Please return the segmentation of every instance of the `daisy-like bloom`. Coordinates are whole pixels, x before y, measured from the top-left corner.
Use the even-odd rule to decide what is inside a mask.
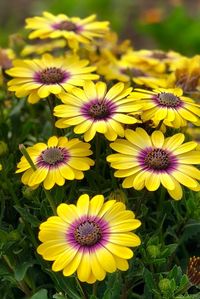
[[[96,21],[96,15],[92,15],[86,18],[82,19],[78,17],[74,17],[70,18],[64,14],[54,15],[48,12],[44,12],[42,17],[35,17],[26,19],[27,24],[25,28],[34,30],[29,35],[30,39],[38,38],[42,39],[49,38],[58,38],[63,37],[68,40],[69,45],[72,49],[77,48],[79,43],[86,44],[91,42],[94,38],[98,38],[103,37],[105,33],[109,31],[109,22],[105,21],[101,22]]]
[[[97,280],[103,280],[107,272],[111,273],[117,270],[126,271],[129,266],[127,260],[133,257],[133,251],[128,247],[134,247],[139,246],[141,242],[139,237],[131,231],[136,229],[141,225],[140,221],[136,219],[132,211],[127,210],[123,203],[110,200],[104,203],[104,199],[103,195],[96,195],[90,200],[88,195],[84,194],[79,197],[77,205],[71,204],[70,205],[63,203],[58,206],[57,211],[58,216],[54,216],[49,218],[40,225],[39,239],[42,243],[36,250],[45,260],[54,261],[52,268],[53,271],[63,271],[63,276],[69,276],[76,272],[79,280],[83,282],[93,283]]]
[[[200,151],[195,150],[197,146],[197,143],[192,141],[184,143],[184,134],[180,133],[176,134],[171,137],[165,138],[161,131],[154,131],[150,137],[143,128],[137,128],[135,131],[128,129],[125,132],[126,139],[118,139],[113,143],[111,143],[110,147],[119,153],[115,154],[112,154],[107,157],[107,161],[111,163],[111,167],[118,170],[113,174],[119,178],[124,178],[122,185],[123,188],[129,188],[133,187],[137,190],[141,190],[145,187],[150,191],[156,191],[161,184],[166,188],[172,198],[178,200],[182,198],[182,191],[181,184],[195,191],[200,191],[200,184],[196,181],[200,179],[200,170],[191,165],[200,163]]]
[[[38,143],[26,149],[35,166],[36,170],[33,170],[30,165],[26,158],[23,156],[17,166],[19,169],[15,172],[18,173],[25,172],[22,176],[22,183],[31,187],[37,186],[43,182],[44,188],[48,190],[52,188],[56,184],[60,186],[64,185],[65,180],[83,179],[84,176],[83,171],[87,170],[94,165],[94,161],[87,157],[93,153],[90,149],[90,144],[83,142],[77,138],[69,140],[65,137],[58,137],[54,136],[50,137],[47,144],[43,143]]]
[[[8,89],[11,91],[15,91],[17,97],[21,97],[28,96],[28,102],[33,104],[37,102],[42,98],[45,98],[52,94],[58,95],[60,93],[64,90],[68,90],[74,86],[82,86],[85,80],[95,80],[99,78],[99,76],[95,74],[91,74],[96,68],[92,66],[87,66],[89,62],[86,60],[80,60],[77,56],[73,55],[69,55],[64,57],[54,57],[49,54],[44,54],[41,59],[25,60],[18,60],[14,61],[14,67],[6,71],[6,73],[15,78],[8,82]]]
[[[163,73],[168,70],[171,69],[176,62],[179,61],[182,56],[178,53],[172,51],[166,52],[158,50],[149,50],[141,49],[143,50],[133,51],[128,51],[125,57],[123,58],[128,61],[126,62],[133,63],[136,65],[146,67],[147,70],[153,71],[157,73]]]
[[[187,269],[187,275],[191,284],[198,286],[200,286],[200,257],[192,256],[194,257],[190,257]]]
[[[88,82],[85,82],[83,90],[79,88],[73,88],[70,93],[64,93],[60,95],[60,98],[64,104],[56,106],[54,110],[54,115],[60,118],[56,123],[57,128],[64,128],[72,126],[75,126],[74,131],[77,134],[84,134],[85,141],[89,141],[92,140],[97,132],[104,134],[107,139],[111,141],[115,140],[117,136],[124,137],[124,129],[123,124],[133,124],[139,121],[136,118],[129,114],[135,114],[140,109],[141,105],[135,104],[132,100],[127,98],[133,88],[126,88],[123,83],[117,83],[107,91],[107,85],[103,82],[98,82],[95,84],[91,81]]]
[[[62,39],[54,40],[53,42],[51,39],[48,39],[44,40],[40,40],[38,41],[33,44],[27,44],[22,50],[20,54],[22,56],[26,56],[38,54],[39,55],[43,54],[47,52],[52,52],[65,47],[67,43],[66,44],[66,40]]]
[[[199,125],[200,105],[195,103],[191,98],[183,96],[183,92],[181,88],[167,89],[163,88],[159,88],[152,91],[140,89],[136,89],[136,92],[131,93],[130,98],[134,98],[137,101],[143,105],[142,110],[143,110],[142,117],[143,121],[153,120],[158,121],[162,121],[166,126],[170,126],[176,128],[186,126],[188,121],[196,125]]]

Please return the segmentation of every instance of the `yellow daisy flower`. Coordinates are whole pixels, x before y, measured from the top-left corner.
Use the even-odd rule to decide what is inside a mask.
[[[64,14],[54,15],[48,12],[43,12],[43,17],[35,17],[26,19],[27,24],[25,28],[34,30],[32,31],[29,36],[30,39],[38,38],[42,39],[49,38],[56,38],[63,37],[67,39],[70,47],[73,48],[78,48],[78,44],[81,43],[86,44],[91,42],[95,38],[103,37],[105,33],[109,31],[109,22],[105,21],[101,22],[96,21],[96,15],[92,15],[86,18],[82,19],[78,17],[74,17],[70,18]]]
[[[8,89],[11,91],[15,91],[17,97],[23,97],[28,95],[28,102],[33,104],[37,102],[42,98],[48,97],[51,93],[57,95],[64,90],[68,90],[73,86],[82,86],[85,80],[95,80],[99,78],[99,76],[95,74],[91,74],[96,68],[92,66],[87,67],[89,62],[86,60],[80,60],[77,56],[73,55],[69,55],[64,57],[54,57],[49,54],[44,54],[41,59],[25,60],[18,60],[14,61],[14,67],[5,72],[15,78],[8,82]]]
[[[29,163],[24,156],[21,159],[17,166],[19,168],[16,173],[24,172],[22,179],[23,184],[27,185],[31,187],[36,186],[43,182],[44,188],[48,190],[54,187],[55,183],[60,186],[64,185],[65,180],[83,179],[84,176],[83,171],[87,170],[94,165],[94,161],[87,157],[93,153],[90,149],[90,144],[83,142],[77,138],[69,140],[65,137],[58,137],[54,136],[49,138],[47,144],[43,143],[38,143],[31,147],[27,148],[27,151],[35,166],[36,170],[34,171],[31,167]]]
[[[144,106],[142,108],[143,112],[141,117],[144,121],[153,120],[158,121],[162,121],[166,126],[170,126],[176,128],[182,127],[187,125],[187,121],[199,126],[200,105],[195,103],[192,99],[184,96],[182,89],[178,88],[170,89],[160,88],[152,91],[140,89],[136,89],[136,92],[131,93],[130,98],[133,98]]]
[[[54,115],[61,118],[56,123],[57,128],[64,128],[72,126],[75,126],[74,131],[77,134],[84,134],[85,141],[89,141],[92,140],[97,132],[104,134],[107,139],[112,141],[116,139],[118,134],[122,138],[124,135],[124,131],[123,124],[133,124],[139,121],[131,115],[127,115],[130,113],[136,113],[140,107],[140,104],[135,104],[132,100],[127,98],[133,88],[125,88],[124,83],[117,83],[107,91],[107,85],[103,82],[98,82],[95,84],[91,81],[89,82],[85,82],[83,90],[78,88],[73,88],[70,93],[61,93],[60,98],[64,104],[56,106],[54,110]]]
[[[56,272],[62,270],[64,276],[69,276],[76,272],[79,280],[83,282],[93,283],[97,280],[102,280],[106,277],[106,272],[112,273],[118,269],[125,272],[129,266],[127,260],[133,257],[133,251],[128,247],[134,247],[139,246],[141,242],[139,237],[135,234],[131,232],[140,226],[141,222],[136,219],[132,211],[127,210],[123,203],[110,200],[105,203],[103,195],[96,195],[90,200],[88,194],[82,194],[78,200],[77,205],[71,204],[70,205],[63,203],[57,207],[57,212],[58,216],[54,216],[49,218],[44,222],[40,226],[39,238],[42,243],[36,250],[46,260],[53,261],[52,270]]]
[[[180,54],[173,51],[166,52],[159,50],[152,50],[140,49],[142,50],[134,51],[128,51],[124,58],[129,63],[133,63],[136,65],[146,67],[147,70],[153,71],[157,73],[163,73],[171,69],[176,62],[179,61],[182,56]]]
[[[200,163],[200,151],[196,151],[197,143],[192,141],[183,144],[185,136],[181,132],[165,139],[163,133],[160,131],[154,131],[150,137],[143,128],[137,128],[136,131],[128,130],[125,131],[126,140],[118,139],[113,143],[111,143],[110,147],[119,153],[107,156],[107,161],[111,163],[111,167],[118,169],[114,175],[120,178],[126,177],[125,178],[122,184],[123,188],[129,188],[133,187],[137,190],[141,190],[145,187],[150,191],[154,191],[158,189],[161,183],[165,187],[173,199],[178,200],[182,198],[182,189],[180,183],[194,191],[200,191],[200,184],[196,181],[200,179],[200,170],[191,165]]]
[[[65,47],[66,45],[66,40],[62,39],[55,40],[53,41],[49,39],[45,40],[39,40],[39,43],[38,41],[34,44],[27,44],[22,50],[20,54],[22,56],[26,56],[38,54],[39,55],[43,54],[47,52],[51,52]]]

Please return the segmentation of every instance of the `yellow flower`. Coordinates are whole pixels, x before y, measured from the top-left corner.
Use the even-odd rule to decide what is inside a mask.
[[[3,168],[1,162],[0,164],[0,172]]]
[[[24,156],[21,159],[17,166],[19,168],[16,173],[24,172],[22,179],[23,184],[27,185],[31,187],[36,186],[43,182],[44,188],[48,190],[52,188],[56,184],[60,186],[64,185],[65,180],[83,179],[84,176],[83,171],[87,170],[94,165],[94,161],[87,157],[93,153],[90,149],[90,144],[83,142],[77,138],[69,140],[65,137],[58,137],[54,136],[50,137],[47,144],[43,143],[38,143],[31,147],[27,148],[27,151],[35,166],[36,170],[34,171]]]
[[[135,105],[132,100],[127,99],[127,97],[133,88],[125,88],[124,83],[117,83],[107,91],[107,85],[103,82],[99,82],[95,84],[91,81],[84,84],[84,89],[75,88],[69,93],[63,93],[60,98],[64,104],[56,106],[54,110],[55,116],[62,118],[55,123],[58,128],[64,128],[72,126],[75,126],[74,131],[77,134],[84,134],[85,141],[89,141],[92,140],[97,132],[104,134],[107,139],[112,141],[116,139],[118,135],[122,137],[124,136],[124,131],[123,124],[135,124],[138,120],[131,115],[128,114],[137,112],[141,105],[137,104]]]
[[[63,90],[67,90],[74,86],[82,86],[85,80],[96,80],[99,76],[95,74],[91,74],[96,68],[91,66],[87,67],[89,61],[85,60],[80,60],[77,56],[73,55],[69,55],[64,57],[54,57],[49,54],[44,54],[41,59],[25,60],[18,60],[14,61],[14,67],[5,72],[9,75],[15,78],[8,82],[8,89],[11,91],[15,91],[17,97],[23,97],[28,95],[28,102],[33,104],[37,102],[42,98],[48,97],[51,93],[57,95],[63,91]]]
[[[70,18],[64,14],[54,15],[48,12],[43,12],[43,17],[35,17],[26,19],[27,24],[25,28],[34,30],[32,31],[29,36],[30,39],[38,38],[42,39],[51,38],[58,38],[63,37],[68,40],[69,46],[76,49],[78,48],[79,43],[86,44],[91,42],[94,38],[98,38],[103,37],[105,33],[109,30],[108,26],[110,22],[104,21],[106,22],[100,22],[96,21],[96,15],[92,15],[86,18],[82,19],[78,17],[74,17]]]
[[[97,280],[103,280],[107,272],[111,273],[117,270],[126,271],[129,266],[127,260],[133,257],[133,252],[129,247],[134,247],[139,246],[141,242],[139,237],[131,231],[136,229],[141,225],[140,221],[136,219],[132,211],[127,210],[123,203],[110,200],[105,203],[103,195],[96,195],[90,200],[88,195],[84,194],[79,197],[77,205],[71,204],[70,205],[63,203],[58,206],[57,211],[58,216],[54,216],[49,218],[44,222],[40,226],[39,238],[42,243],[36,250],[46,260],[53,261],[52,270],[56,272],[62,270],[64,276],[69,276],[76,272],[79,280],[83,282],[93,283]]]
[[[45,53],[46,52],[51,52],[56,50],[57,49],[64,48],[66,45],[66,41],[63,39],[55,40],[53,41],[48,39],[36,43],[34,44],[27,44],[22,50],[20,54],[21,54],[21,56],[35,55],[36,54],[40,55]]]
[[[179,61],[182,56],[180,54],[173,51],[166,52],[158,50],[152,50],[140,49],[142,50],[134,51],[128,51],[124,58],[128,63],[132,63],[136,66],[142,66],[146,68],[146,70],[155,71],[153,72],[159,73],[163,73],[171,69],[176,62]]]
[[[163,133],[160,131],[154,131],[150,137],[143,128],[137,128],[136,131],[128,130],[125,131],[126,140],[118,139],[113,143],[111,143],[111,148],[119,153],[107,156],[107,161],[111,163],[111,167],[118,169],[114,175],[120,178],[125,178],[122,184],[123,188],[129,188],[133,187],[137,190],[141,190],[145,187],[150,191],[154,191],[158,189],[161,184],[167,189],[171,197],[177,200],[182,199],[182,189],[180,183],[194,191],[200,191],[200,184],[196,181],[200,179],[200,170],[191,165],[200,163],[200,151],[195,150],[197,143],[192,141],[184,143],[184,134],[179,133],[165,139]]]
[[[141,117],[145,121],[151,120],[155,121],[162,121],[166,126],[170,126],[176,128],[182,127],[187,125],[187,121],[199,126],[200,105],[195,103],[192,99],[187,97],[183,96],[183,92],[181,88],[168,89],[160,88],[152,91],[140,89],[136,89],[136,92],[131,93],[130,98],[133,98],[144,106],[142,108],[143,112]]]

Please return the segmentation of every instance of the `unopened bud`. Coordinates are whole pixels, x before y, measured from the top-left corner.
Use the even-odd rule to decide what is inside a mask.
[[[161,290],[162,293],[166,293],[166,292],[170,291],[171,287],[170,280],[166,278],[164,278],[160,280],[158,285],[160,290]]]
[[[151,245],[147,246],[147,252],[150,257],[155,258],[159,257],[160,255],[160,250],[158,246],[154,245]]]
[[[0,141],[0,156],[1,156],[5,155],[8,151],[8,147],[6,143],[4,141]]]

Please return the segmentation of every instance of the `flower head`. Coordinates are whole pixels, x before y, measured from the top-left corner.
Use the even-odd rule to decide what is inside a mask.
[[[181,88],[169,89],[160,88],[152,91],[139,89],[132,93],[131,93],[130,97],[140,102],[143,106],[142,108],[143,112],[141,117],[145,121],[151,120],[158,121],[162,120],[165,125],[177,128],[184,126],[186,126],[188,121],[193,123],[196,125],[200,124],[199,118],[200,112],[200,105],[193,102],[193,100],[187,97],[183,96],[183,92]]]
[[[96,15],[92,15],[86,18],[82,19],[78,17],[74,17],[70,18],[64,14],[54,15],[48,12],[44,12],[42,17],[35,17],[26,19],[27,24],[25,28],[34,30],[29,35],[30,39],[38,38],[42,39],[51,38],[56,38],[63,37],[68,40],[69,46],[72,48],[77,48],[79,43],[87,44],[95,38],[103,37],[105,33],[110,29],[108,28],[109,22],[106,21],[100,22],[96,21]]]
[[[45,222],[40,225],[39,239],[43,243],[37,248],[37,252],[42,255],[45,260],[53,261],[52,270],[57,271],[63,270],[63,276],[69,276],[77,271],[78,279],[84,282],[93,283],[97,280],[103,280],[107,272],[112,273],[118,269],[124,271],[128,270],[128,264],[127,259],[132,258],[133,254],[132,250],[127,247],[134,247],[140,245],[140,240],[138,236],[130,231],[137,228],[141,225],[140,221],[136,219],[133,212],[125,209],[125,205],[123,203],[110,200],[105,203],[103,195],[96,195],[90,200],[88,194],[80,195],[76,206],[72,204],[68,205],[63,203],[58,206],[57,211],[58,216],[51,217]]]
[[[15,78],[8,82],[8,89],[11,91],[15,91],[17,97],[21,97],[29,95],[28,97],[28,101],[33,104],[37,102],[42,98],[46,98],[51,94],[55,94],[57,95],[63,91],[63,90],[67,90],[74,86],[82,86],[85,80],[93,80],[98,79],[99,76],[95,74],[90,73],[96,69],[91,66],[87,67],[89,61],[85,60],[80,60],[76,55],[70,55],[63,57],[56,58],[49,54],[44,54],[41,59],[25,60],[18,60],[14,61],[14,67],[8,70],[7,74]]]
[[[78,139],[73,139],[69,140],[65,137],[58,137],[54,136],[50,137],[47,144],[43,143],[39,143],[26,149],[35,166],[36,170],[34,171],[31,167],[29,163],[24,156],[21,159],[17,166],[19,169],[15,172],[18,173],[24,172],[22,178],[22,182],[26,185],[32,187],[37,185],[43,182],[44,188],[48,190],[52,188],[56,184],[60,186],[64,185],[65,180],[83,179],[84,176],[83,171],[87,170],[94,165],[94,161],[87,157],[93,153],[90,149],[90,144],[83,142]]]
[[[113,143],[111,143],[111,148],[119,153],[107,156],[107,161],[110,162],[113,168],[118,169],[115,173],[115,176],[121,178],[125,178],[122,185],[125,188],[129,188],[133,187],[137,190],[141,190],[145,187],[150,191],[156,191],[161,184],[167,189],[171,197],[177,200],[182,199],[182,191],[181,184],[195,191],[200,191],[200,185],[198,181],[200,178],[200,170],[191,165],[200,163],[200,151],[195,150],[197,143],[192,141],[184,143],[184,134],[178,133],[171,137],[165,138],[161,131],[154,131],[150,137],[143,128],[138,128],[134,131],[127,129],[125,133],[126,140],[118,139]]]
[[[135,105],[132,100],[127,99],[127,97],[130,93],[132,89],[130,88],[125,88],[124,83],[117,83],[107,91],[107,85],[103,82],[99,82],[95,84],[92,82],[86,82],[83,89],[75,88],[69,93],[64,93],[60,95],[60,98],[64,104],[56,106],[54,110],[54,114],[61,119],[56,122],[56,126],[59,128],[64,128],[72,126],[75,126],[74,131],[77,134],[84,134],[85,141],[91,141],[97,132],[104,134],[107,139],[112,141],[116,139],[118,135],[122,137],[124,136],[124,131],[123,124],[133,124],[139,121],[133,115],[129,115],[137,112],[141,105],[137,104]]]

